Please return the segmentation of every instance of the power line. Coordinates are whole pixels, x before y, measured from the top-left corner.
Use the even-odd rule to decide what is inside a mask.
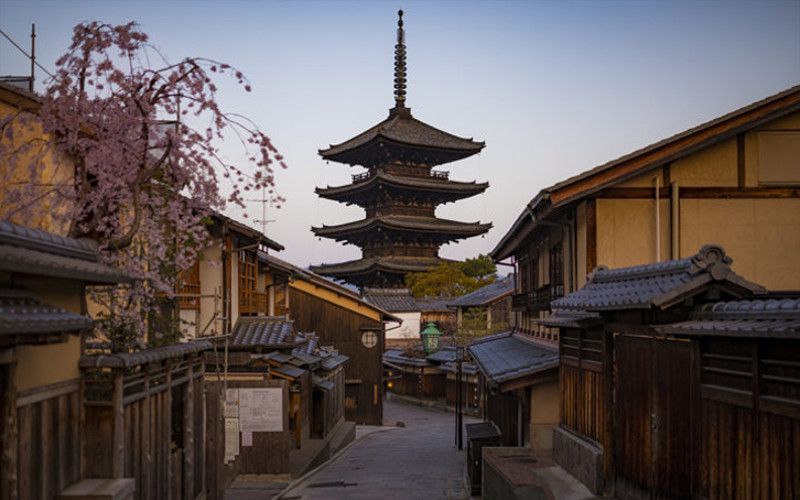
[[[37,61],[34,59],[8,35],[2,30],[0,30],[0,34],[1,34],[16,48],[29,59],[33,59],[36,66],[37,66],[52,78],[56,76],[49,71]]]

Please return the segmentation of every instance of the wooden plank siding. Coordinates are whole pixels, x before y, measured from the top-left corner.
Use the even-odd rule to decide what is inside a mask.
[[[305,332],[315,332],[320,338],[321,344],[331,344],[343,354],[350,358],[344,365],[345,377],[347,381],[346,392],[350,402],[346,407],[346,418],[360,424],[381,425],[383,420],[382,406],[383,396],[383,370],[382,355],[385,344],[383,323],[366,317],[297,289],[291,287],[290,292],[291,316],[298,331]],[[376,331],[379,343],[369,349],[361,343],[362,334],[368,329]]]
[[[702,396],[700,414],[699,470],[697,495],[711,499],[771,499],[798,498],[800,494],[800,370],[800,341],[788,340],[769,341],[715,339],[702,342]]]
[[[30,499],[51,499],[68,485],[80,479],[80,433],[79,429],[80,417],[80,399],[77,381],[73,390],[56,396],[42,399],[32,397],[34,401],[16,407],[18,428],[17,441],[17,492],[19,500]],[[28,393],[24,391],[16,396],[18,403],[23,403]],[[4,490],[0,498],[10,498]]]

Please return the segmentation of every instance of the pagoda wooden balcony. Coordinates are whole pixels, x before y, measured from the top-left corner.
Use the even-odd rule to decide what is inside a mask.
[[[445,171],[431,171],[431,177],[439,179],[448,180],[449,178],[449,172]]]
[[[352,180],[354,183],[363,181],[369,179],[371,176],[371,171],[361,173],[352,175]]]

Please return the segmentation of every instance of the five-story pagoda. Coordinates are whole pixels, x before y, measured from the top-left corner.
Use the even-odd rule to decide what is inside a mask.
[[[366,210],[366,217],[359,221],[333,226],[313,227],[312,231],[317,235],[357,245],[362,249],[362,259],[335,264],[312,265],[312,270],[320,274],[349,282],[360,287],[402,287],[405,273],[429,270],[440,262],[438,251],[441,245],[487,232],[492,224],[470,223],[437,218],[434,211],[438,205],[477,195],[488,187],[488,183],[450,181],[447,172],[431,170],[436,166],[466,158],[481,151],[486,144],[443,132],[414,118],[405,103],[406,89],[406,51],[402,15],[400,10],[395,55],[394,92],[395,104],[387,119],[349,140],[318,152],[325,160],[363,166],[368,171],[353,176],[353,183],[335,187],[317,188],[316,193],[321,197],[349,204],[357,204]]]

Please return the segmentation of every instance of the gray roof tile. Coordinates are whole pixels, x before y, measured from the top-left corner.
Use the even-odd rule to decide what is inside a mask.
[[[783,299],[749,300],[721,302],[703,305],[692,313],[691,318],[687,321],[655,327],[661,333],[684,335],[705,335],[776,338],[800,338],[800,299],[793,298]]]
[[[268,347],[293,345],[293,332],[294,322],[283,317],[255,316],[257,317],[240,317],[232,333],[231,347]]]
[[[407,356],[404,350],[398,349],[389,349],[383,353],[383,362],[390,364],[398,364],[422,367],[433,365],[426,358],[422,357]]]
[[[0,336],[19,336],[55,333],[73,333],[91,328],[92,324],[91,319],[85,316],[69,312],[63,309],[43,303],[36,299],[34,295],[28,291],[15,289],[0,289]],[[14,343],[25,343],[24,339],[18,339]]]
[[[484,376],[493,383],[499,383],[540,372],[558,366],[559,360],[558,353],[554,350],[538,344],[521,335],[510,332],[505,332],[474,341],[468,348]]]
[[[450,302],[449,306],[460,307],[473,307],[486,306],[507,295],[513,293],[515,286],[513,275],[509,275],[492,283],[460,297]]]
[[[601,266],[597,269],[583,288],[551,303],[553,309],[565,309],[591,311],[630,309],[648,309],[653,306],[662,307],[669,305],[681,297],[691,296],[709,283],[724,284],[739,290],[742,295],[764,292],[763,287],[747,281],[734,273],[729,266],[732,261],[720,246],[706,245],[694,256],[678,260],[672,260],[659,263],[610,270]]]
[[[550,316],[533,320],[540,325],[548,327],[569,328],[585,328],[596,325],[601,324],[602,320],[599,313],[589,312],[577,310],[568,310],[554,309]]]
[[[46,231],[24,227],[8,221],[0,221],[0,270],[42,276],[72,279],[100,284],[110,284],[130,282],[131,278],[118,270],[99,262],[96,244],[88,240],[81,240],[59,236]]]
[[[148,363],[160,361],[170,358],[182,357],[184,355],[202,351],[212,348],[212,344],[208,341],[202,340],[196,340],[189,342],[170,345],[128,353],[124,353],[82,356],[80,360],[80,367],[85,368],[97,367],[112,368],[127,368]]]
[[[420,311],[419,306],[411,294],[410,290],[404,288],[396,289],[374,288],[365,288],[363,297],[366,302],[390,312],[413,312]]]

